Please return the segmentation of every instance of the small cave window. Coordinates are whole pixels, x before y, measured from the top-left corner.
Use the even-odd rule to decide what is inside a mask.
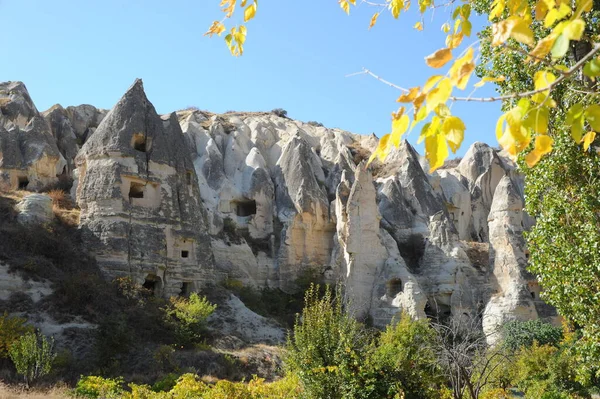
[[[131,182],[130,186],[129,195],[128,195],[130,199],[133,198],[144,198],[144,191],[145,185],[141,183],[135,182]]]
[[[186,173],[186,183],[187,185],[191,185],[192,183],[192,172],[188,171]]]
[[[257,208],[255,200],[244,200],[240,201],[236,201],[233,203],[233,207],[237,216],[244,217],[253,215],[257,213]]]
[[[533,292],[530,292],[532,299],[536,299],[536,297],[535,292],[531,291]]]
[[[179,296],[186,297],[192,292],[192,283],[190,282],[183,282]]]
[[[27,177],[19,177],[18,180],[18,189],[21,190],[26,190],[28,185],[29,185],[29,181]]]
[[[189,258],[189,251],[187,250],[182,250],[181,253],[181,258]]]
[[[153,274],[149,274],[145,279],[144,283],[143,283],[142,287],[150,292],[153,296],[158,296],[162,287],[161,280],[159,277]]]
[[[399,278],[393,278],[386,283],[386,292],[387,296],[392,298],[396,296],[398,293],[402,292],[402,280]]]
[[[525,253],[525,258],[528,260],[530,256],[530,254],[529,250],[526,250]]]
[[[141,134],[135,134],[132,140],[134,149],[141,152],[147,152],[147,140],[145,135]]]

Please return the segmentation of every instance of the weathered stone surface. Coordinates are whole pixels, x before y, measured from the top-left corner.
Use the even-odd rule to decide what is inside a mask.
[[[24,188],[36,190],[57,181],[57,176],[63,172],[66,163],[57,146],[57,142],[53,136],[47,123],[37,110],[30,97],[24,84],[20,82],[5,82],[0,84],[0,186],[11,189]]]
[[[344,283],[351,313],[383,327],[403,309],[416,318],[483,315],[486,333],[507,320],[554,316],[552,309],[539,300],[539,286],[526,271],[527,254],[522,233],[534,223],[522,210],[523,181],[514,164],[498,151],[482,143],[473,144],[459,164],[430,174],[426,161],[406,142],[391,153],[384,165],[367,170],[362,162],[377,146],[377,136],[359,136],[340,130],[311,125],[267,113],[229,113],[220,115],[190,109],[159,118],[138,80],[109,113],[89,105],[63,108],[57,104],[40,116],[22,83],[0,83],[0,178],[6,187],[15,188],[25,181],[31,189],[53,181],[63,172],[74,181],[72,193],[81,208],[81,231],[107,277],[130,276],[162,295],[178,295],[226,277],[254,287],[276,287],[290,292],[297,289],[297,279],[309,277],[331,283]],[[245,312],[233,298],[229,312]]]
[[[51,198],[47,195],[43,194],[30,194],[23,198],[17,205],[17,209],[19,212],[18,217],[18,221],[25,224],[38,223],[42,224],[52,221],[54,217]]]
[[[178,121],[174,114],[161,119],[144,94],[142,82],[138,79],[103,120],[98,128],[87,140],[76,159],[79,176],[77,198],[81,211],[80,226],[90,249],[94,250],[101,269],[111,278],[128,276],[158,293],[168,296],[189,292],[210,280],[213,267],[213,258],[205,221],[205,217],[193,165]]]

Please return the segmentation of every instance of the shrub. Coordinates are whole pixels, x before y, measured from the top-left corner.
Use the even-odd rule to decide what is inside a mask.
[[[119,366],[121,357],[127,354],[133,342],[132,338],[135,334],[128,322],[127,317],[122,313],[116,313],[105,317],[101,320],[96,330],[95,339],[95,348],[97,366],[105,370],[115,369]]]
[[[19,338],[19,340],[10,346],[9,351],[10,357],[13,362],[18,373],[24,377],[25,382],[28,387],[34,381],[50,372],[55,355],[53,351],[54,339],[47,340],[45,336],[32,332],[28,332]]]
[[[164,308],[167,317],[167,321],[174,325],[179,346],[187,346],[201,341],[201,336],[204,330],[206,319],[216,310],[216,305],[210,303],[205,296],[201,297],[196,293],[191,293],[189,298],[179,297],[171,297],[169,305]]]
[[[315,121],[308,121],[307,124],[315,127],[323,127],[324,125],[322,123]]]
[[[65,191],[58,189],[53,189],[49,191],[48,190],[47,195],[51,198],[53,206],[55,206],[61,209],[71,209],[73,206],[71,199]]]
[[[436,389],[436,383],[442,383],[438,377],[439,373],[435,366],[436,362],[436,355],[433,350],[434,331],[430,328],[427,321],[413,321],[407,313],[402,313],[399,321],[395,324],[389,325],[379,338],[377,344],[370,355],[368,360],[370,372],[372,374],[371,385],[376,397],[386,397],[386,395],[399,395],[403,393],[408,398],[439,398],[439,393]]]
[[[26,325],[26,319],[14,316],[9,316],[6,311],[0,318],[0,358],[5,358],[9,357],[9,350],[12,345],[19,340],[19,338],[29,332],[33,332],[33,327]]]
[[[95,399],[95,398],[110,399],[122,398],[123,390],[123,378],[121,377],[112,379],[110,378],[105,378],[97,376],[82,376],[75,386],[74,393],[76,396]]]
[[[277,108],[272,110],[271,109],[271,114],[272,113],[278,116],[283,118],[287,118],[287,111],[281,108]]]
[[[179,377],[173,373],[169,373],[164,376],[153,384],[152,391],[157,392],[167,392],[171,390],[175,386],[177,382]]]
[[[503,334],[503,341],[505,346],[510,350],[514,351],[522,347],[531,347],[535,341],[542,345],[546,345],[557,346],[563,337],[562,329],[551,325],[540,320],[536,319],[527,321],[512,321],[505,324]]]
[[[290,372],[297,374],[307,398],[328,398],[359,397],[364,390],[360,376],[362,372],[361,367],[371,341],[361,325],[343,311],[341,288],[337,289],[335,293],[327,286],[324,296],[320,298],[318,286],[312,285],[305,294],[305,306],[302,312],[302,316],[297,318],[292,335],[288,336],[286,364]]]

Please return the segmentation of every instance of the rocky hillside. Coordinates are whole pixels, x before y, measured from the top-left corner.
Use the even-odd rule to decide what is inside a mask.
[[[162,297],[189,293],[221,280],[237,281],[248,286],[278,288],[289,293],[298,289],[298,281],[310,278],[329,283],[342,282],[352,314],[382,327],[403,309],[415,317],[478,316],[488,332],[509,319],[553,318],[556,313],[539,299],[540,287],[526,269],[528,254],[522,234],[532,223],[523,209],[523,181],[512,162],[484,143],[475,143],[459,163],[431,174],[420,156],[406,141],[382,164],[367,167],[365,161],[377,143],[377,138],[305,123],[270,113],[235,113],[219,114],[190,109],[159,116],[137,80],[110,112],[87,105],[63,108],[59,104],[40,114],[22,82],[0,83],[0,185],[4,191],[23,189],[34,191],[73,180],[71,195],[81,210],[79,228],[86,246],[107,278],[129,276]]]

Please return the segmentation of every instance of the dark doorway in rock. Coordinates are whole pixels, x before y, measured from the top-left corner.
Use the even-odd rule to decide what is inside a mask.
[[[189,251],[187,250],[182,250],[181,253],[181,258],[188,258],[189,256]]]
[[[236,215],[242,217],[250,216],[256,214],[257,210],[256,201],[254,200],[240,200],[233,203]]]
[[[399,278],[393,278],[386,283],[386,295],[390,298],[395,298],[398,293],[402,292],[402,280]]]
[[[190,282],[183,282],[182,285],[181,290],[179,295],[183,297],[187,297],[192,291],[192,283]]]
[[[150,292],[152,295],[157,296],[160,294],[162,287],[162,283],[161,278],[153,274],[149,274],[145,279],[144,283],[143,283],[142,287]]]
[[[18,189],[21,190],[26,190],[29,183],[29,181],[27,177],[19,177],[18,180]]]
[[[131,182],[130,185],[129,196],[130,200],[132,198],[144,198],[144,191],[145,185],[141,183],[135,182]]]
[[[398,248],[402,256],[405,261],[407,266],[411,272],[418,272],[420,267],[420,262],[425,252],[427,242],[425,237],[420,234],[412,234],[404,241],[398,241]]]
[[[191,185],[192,183],[192,172],[188,171],[186,173],[186,183],[187,185]]]
[[[536,299],[536,297],[535,292],[531,292],[530,294],[531,294],[532,299]]]
[[[135,134],[133,138],[133,146],[135,150],[142,152],[147,152],[147,143],[146,136],[142,134]]]

